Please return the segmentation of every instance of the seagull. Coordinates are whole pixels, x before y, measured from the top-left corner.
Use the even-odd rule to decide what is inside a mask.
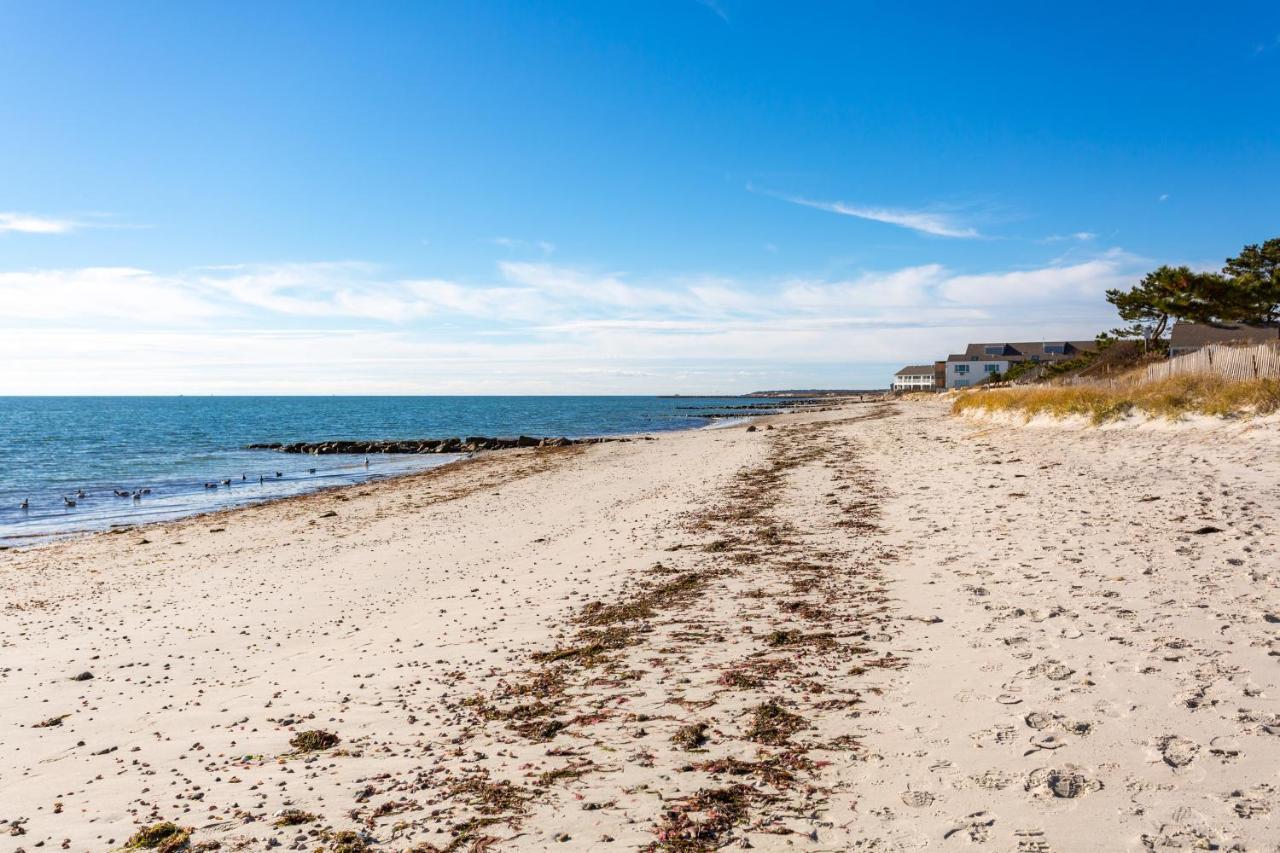
[[[310,474],[314,474],[316,473],[316,469],[314,468],[310,468],[308,469]]]
[[[203,486],[207,489],[215,489],[218,487],[217,483],[206,482]]]
[[[260,485],[264,483],[264,477],[263,475],[259,475],[258,481]]]
[[[129,497],[130,493],[127,491],[117,490],[113,490],[115,496],[120,497]]]
[[[77,497],[82,499],[86,497],[87,497],[86,493],[82,490],[77,491]]]
[[[142,494],[141,491],[135,491],[132,495],[132,499],[136,502],[140,502]]]
[[[231,479],[226,479],[222,480],[222,485],[230,487],[231,483]]]
[[[65,496],[63,496],[65,507],[76,507],[76,501]]]
[[[275,476],[276,478],[280,478],[283,476],[282,472],[277,471],[275,472]]]
[[[28,499],[24,498],[20,505],[20,509],[25,510],[29,509],[29,503]]]
[[[144,495],[148,495],[153,491],[149,488],[144,488],[142,489],[141,490],[141,494]]]

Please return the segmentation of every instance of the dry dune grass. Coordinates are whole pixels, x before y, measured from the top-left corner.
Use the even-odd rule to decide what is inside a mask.
[[[1233,380],[1211,375],[1181,375],[1157,381],[1121,381],[1111,385],[1047,386],[977,389],[961,394],[952,407],[955,414],[972,411],[1021,413],[1028,419],[1037,415],[1060,417],[1074,415],[1085,416],[1097,425],[1135,412],[1175,420],[1192,413],[1226,418],[1267,414],[1280,410],[1280,379]]]

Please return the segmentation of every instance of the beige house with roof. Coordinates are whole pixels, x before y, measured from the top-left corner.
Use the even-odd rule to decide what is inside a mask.
[[[1188,354],[1210,345],[1255,345],[1280,341],[1280,326],[1275,325],[1257,326],[1242,324],[1199,323],[1177,322],[1174,326],[1170,338],[1169,353],[1171,357]]]

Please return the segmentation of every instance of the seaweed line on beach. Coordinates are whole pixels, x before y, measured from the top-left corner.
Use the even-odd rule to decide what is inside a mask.
[[[478,849],[500,843],[499,831],[517,839],[531,814],[593,795],[582,807],[607,813],[627,799],[651,802],[648,850],[710,851],[745,833],[817,833],[829,789],[822,772],[837,756],[857,753],[847,722],[860,714],[859,674],[905,662],[872,649],[870,624],[887,616],[887,597],[876,566],[894,556],[877,543],[877,486],[859,459],[857,443],[833,429],[842,422],[786,426],[766,432],[765,461],[740,472],[719,503],[688,518],[685,527],[702,545],[677,547],[634,577],[614,598],[587,602],[570,616],[560,643],[528,655],[525,668],[494,675],[492,688],[457,699],[454,709],[459,731],[427,785],[437,792],[432,817],[416,822],[409,834],[448,833],[450,849]],[[824,478],[830,487],[822,516],[790,506],[811,490],[794,491],[793,477]],[[647,783],[617,787],[611,781],[622,767],[646,769]],[[636,703],[660,697],[655,711],[632,710]],[[509,772],[513,757],[522,759],[520,775]],[[505,770],[488,757],[501,753],[507,760]],[[860,418],[883,417],[887,410],[879,407]],[[705,663],[691,671],[695,650]],[[568,762],[545,769],[549,758]],[[633,744],[620,756],[616,744]]]

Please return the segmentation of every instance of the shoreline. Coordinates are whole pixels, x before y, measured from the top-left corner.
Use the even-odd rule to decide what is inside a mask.
[[[10,468],[0,481],[0,543],[12,547],[124,525],[170,519],[322,488],[329,484],[366,480],[365,473],[397,473],[437,464],[417,458],[424,449],[440,456],[531,441],[518,432],[570,440],[599,440],[698,428],[715,423],[716,400],[688,398],[689,412],[678,412],[657,398],[459,398],[457,404],[381,397],[357,404],[348,399],[264,398],[272,406],[237,397],[228,403],[164,398],[75,398],[54,404],[46,397],[27,404],[15,399],[4,412],[16,426],[9,438]],[[297,436],[312,437],[311,445],[324,450],[325,460],[297,452],[270,458],[252,447],[270,448],[297,441]],[[458,435],[459,423],[479,433],[513,438],[415,439],[412,435]],[[413,449],[415,453],[341,455],[333,451],[341,443],[366,450]],[[387,436],[391,439],[359,441],[335,438],[342,435]],[[806,407],[811,401],[779,401],[782,407]],[[359,470],[363,458],[374,459],[374,471]],[[140,502],[128,498],[145,489]]]
[[[707,848],[731,844],[767,849],[917,849],[987,841],[993,849],[1095,850],[1100,837],[1123,849],[1168,846],[1180,839],[1259,850],[1280,807],[1272,781],[1280,755],[1280,690],[1267,614],[1280,615],[1280,579],[1268,560],[1280,547],[1275,435],[1258,431],[1207,442],[1202,432],[1068,431],[1049,444],[1038,431],[973,425],[928,402],[849,404],[837,412],[773,415],[761,427],[667,432],[662,440],[486,454],[439,469],[149,527],[0,554],[0,720],[0,801],[16,847],[116,848],[141,827],[167,820],[192,829],[191,844],[329,851],[345,839],[372,850]],[[289,742],[310,729],[333,733],[338,744],[308,754]]]
[[[422,468],[372,474],[367,478],[350,482],[316,486],[296,493],[265,496],[206,510],[191,510],[175,509],[171,515],[143,521],[112,523],[108,526],[95,526],[71,530],[50,530],[21,535],[0,535],[0,551],[23,549],[55,543],[70,538],[98,535],[111,535],[155,525],[220,514],[330,491],[425,474],[486,454],[535,449],[533,445],[513,445],[460,451],[394,452],[368,451],[363,456],[386,456],[398,462],[422,459]],[[773,415],[758,415],[751,419],[711,417],[705,424],[653,432],[589,435],[567,438],[540,438],[549,447],[585,445],[618,441],[650,441],[667,434],[729,427]],[[246,448],[268,453],[286,453],[299,456],[353,455],[324,453],[318,454],[284,450],[285,444],[253,446]],[[422,443],[400,441],[359,442],[365,444]],[[194,497],[202,493],[192,489],[189,494]],[[437,462],[440,456],[452,458]]]

